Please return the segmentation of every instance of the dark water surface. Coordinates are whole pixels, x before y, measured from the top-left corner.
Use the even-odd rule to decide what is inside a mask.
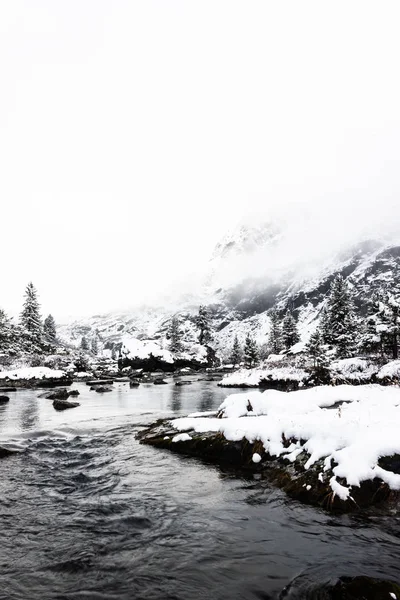
[[[0,407],[0,441],[24,448],[27,452],[0,461],[0,598],[29,600],[66,599],[257,599],[276,598],[291,581],[295,580],[288,598],[313,597],[313,589],[342,575],[365,575],[400,580],[400,515],[381,516],[375,512],[358,516],[334,516],[287,499],[285,495],[262,481],[237,478],[212,466],[139,444],[134,437],[142,425],[161,417],[215,409],[228,393],[214,383],[200,382],[185,387],[145,385],[131,390],[127,384],[115,384],[113,393],[97,394],[84,385],[76,385],[81,392],[79,408],[59,413],[54,410],[51,401],[39,397],[36,391],[21,391],[11,394],[10,404]]]

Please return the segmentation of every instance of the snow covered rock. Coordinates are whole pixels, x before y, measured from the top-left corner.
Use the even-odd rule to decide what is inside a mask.
[[[210,349],[208,347],[195,343],[188,348],[174,354],[167,349],[162,347],[161,343],[154,340],[140,340],[136,338],[127,337],[123,339],[121,351],[121,367],[141,368],[147,371],[154,371],[161,370],[167,372],[172,372],[178,369],[189,367],[196,368],[209,366],[210,362]]]
[[[264,469],[264,462],[268,465],[267,471],[289,493],[307,502],[322,504],[328,509],[351,510],[387,499],[400,500],[400,388],[375,385],[325,386],[287,393],[271,390],[263,392],[255,391],[231,395],[221,405],[217,415],[203,414],[175,419],[166,423],[168,435],[172,426],[175,431],[192,437],[180,451],[237,467]],[[147,442],[157,446],[173,449],[164,438],[165,433],[160,430],[157,436],[148,435]],[[265,462],[252,457],[264,455],[269,459]]]
[[[0,380],[9,382],[11,381],[18,387],[51,387],[61,385],[71,385],[72,381],[65,371],[57,370],[46,367],[31,367],[27,368],[24,368],[0,372]]]

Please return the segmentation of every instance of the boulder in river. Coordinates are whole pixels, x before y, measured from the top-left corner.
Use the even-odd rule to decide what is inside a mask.
[[[7,386],[5,387],[0,387],[0,392],[4,392],[6,393],[13,392],[17,391],[17,387]]]
[[[133,379],[128,381],[130,381],[130,386],[131,388],[135,388],[140,386],[140,382],[137,380]]]
[[[111,385],[113,384],[113,380],[111,379],[99,379],[95,380],[90,380],[86,381],[86,385],[90,386],[107,385]]]
[[[81,405],[77,402],[73,402],[66,400],[62,399],[62,400],[58,399],[53,401],[53,405],[54,409],[59,411],[80,406]]]
[[[176,386],[180,386],[191,385],[192,383],[192,381],[179,381],[175,383]]]
[[[75,389],[69,391],[69,396],[76,396],[80,395],[80,394],[79,390]]]
[[[102,393],[111,392],[112,390],[112,388],[107,386],[95,386],[94,388],[90,388],[92,389],[98,393]]]
[[[0,404],[4,404],[8,402],[9,402],[9,397],[5,395],[0,395]]]
[[[153,383],[155,384],[153,385],[163,385],[168,383],[164,380],[165,379],[160,378],[156,378]]]

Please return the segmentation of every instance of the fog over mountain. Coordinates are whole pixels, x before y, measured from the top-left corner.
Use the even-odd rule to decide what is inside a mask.
[[[400,83],[396,76],[399,47],[396,3],[340,2],[328,6],[317,1],[278,3],[228,1],[192,3],[148,1],[61,3],[18,1],[0,5],[0,69],[3,84],[0,100],[0,142],[2,217],[2,307],[11,314],[18,314],[25,285],[31,279],[38,289],[44,313],[52,311],[58,319],[163,302],[165,294],[200,293],[203,279],[215,268],[215,283],[255,275],[276,278],[291,268],[306,274],[338,249],[375,227],[374,237],[393,230],[399,195]],[[208,264],[216,244],[248,214],[282,232],[278,243],[248,260],[244,255],[232,266],[225,264],[220,274],[215,260]]]

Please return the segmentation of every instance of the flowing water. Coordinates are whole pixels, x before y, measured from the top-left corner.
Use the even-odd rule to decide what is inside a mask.
[[[364,575],[400,580],[400,519],[398,515],[381,515],[376,512],[359,516],[334,516],[288,499],[284,493],[255,478],[240,478],[211,465],[139,444],[134,437],[142,426],[162,417],[215,409],[228,393],[212,382],[199,381],[190,386],[176,387],[171,380],[166,386],[143,385],[137,389],[130,389],[128,384],[117,383],[111,393],[98,394],[82,384],[78,384],[80,407],[60,413],[55,411],[50,400],[38,397],[38,392],[26,390],[10,394],[10,403],[0,407],[0,440],[26,452],[0,460],[0,598],[10,600],[151,599],[257,599],[278,598],[284,588],[293,582],[282,596],[291,598],[322,597],[321,590],[339,575]]]

